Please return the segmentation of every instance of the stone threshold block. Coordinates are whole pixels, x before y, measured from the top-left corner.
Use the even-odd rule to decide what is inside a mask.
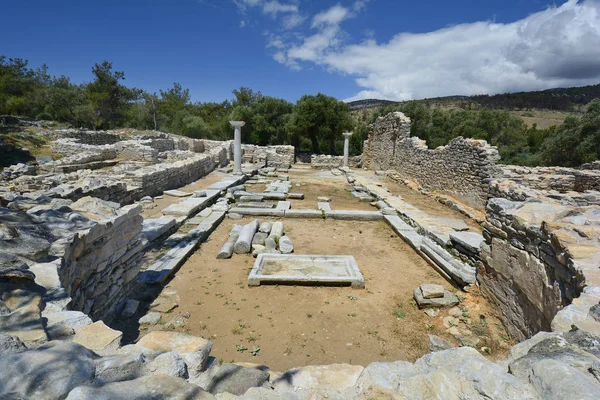
[[[220,191],[216,190],[206,190],[206,197],[194,197],[188,198],[178,203],[173,204],[162,210],[162,214],[166,216],[172,216],[177,217],[181,216],[188,217],[192,216],[209,205],[214,199],[220,195]]]
[[[302,255],[280,254],[259,254],[249,275],[248,286],[258,286],[265,283],[292,284],[320,284],[325,285],[340,284],[348,284],[355,288],[364,288],[365,284],[363,276],[353,256],[339,255]]]
[[[145,270],[138,275],[138,282],[151,283],[162,283],[172,276],[198,246],[199,242],[206,240],[209,236],[223,220],[225,216],[225,212],[213,212],[197,227],[191,230],[170,250]]]
[[[329,203],[330,202],[318,202],[318,210],[327,211],[332,211],[331,207]]]
[[[335,220],[340,220],[363,221],[377,221],[383,219],[383,214],[379,211],[371,211],[349,210],[338,210],[334,211],[325,213],[327,218],[332,218]]]
[[[276,209],[279,210],[290,210],[291,208],[291,202],[287,201],[279,201],[277,204]]]
[[[247,216],[262,216],[283,217],[285,212],[286,211],[270,208],[255,208],[245,207],[239,206],[241,207],[234,207],[229,210],[230,213],[235,213]]]
[[[180,191],[178,190],[167,190],[162,193],[165,195],[175,197],[188,197],[192,195],[192,193]]]

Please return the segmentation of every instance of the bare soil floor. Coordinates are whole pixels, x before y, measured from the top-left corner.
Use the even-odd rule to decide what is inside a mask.
[[[383,222],[366,222],[288,219],[283,221],[286,229],[294,244],[296,254],[354,255],[366,281],[366,288],[278,285],[247,287],[247,276],[255,260],[250,254],[235,255],[230,260],[217,260],[216,255],[225,241],[232,226],[249,222],[249,218],[238,220],[226,219],[187,261],[165,287],[149,290],[145,295],[151,307],[143,306],[135,317],[118,323],[130,341],[152,330],[174,330],[208,338],[214,341],[212,355],[224,361],[247,362],[266,365],[275,370],[284,370],[295,366],[336,363],[366,364],[375,361],[415,360],[429,351],[428,334],[435,334],[458,346],[458,341],[448,332],[450,328],[472,331],[476,347],[492,358],[503,357],[512,342],[488,303],[475,288],[471,293],[460,292],[440,276]],[[335,210],[348,209],[375,210],[367,203],[362,203],[352,196],[345,176],[333,176],[330,171],[291,169],[289,174],[293,184],[291,191],[305,193],[305,200],[292,200],[292,209],[316,209],[318,196],[332,197],[331,207]],[[450,310],[443,310],[433,318],[417,308],[412,298],[414,288],[422,283],[438,283],[459,294],[461,316],[457,326],[444,324]],[[433,215],[462,218],[475,230],[478,226],[463,215],[447,208],[438,202],[388,178],[381,177],[384,185],[413,205]],[[226,174],[214,172],[205,178],[179,189],[185,191],[199,190],[222,179]],[[153,326],[139,326],[134,322],[147,311],[162,312],[160,324]],[[157,217],[163,208],[182,199],[166,196],[156,201],[158,207],[145,211],[145,217]],[[265,185],[254,185],[249,191],[263,191]],[[277,219],[260,218],[261,222]]]
[[[347,182],[345,175],[337,176],[333,175],[329,170],[309,170],[292,168],[288,174],[293,185],[289,192],[299,192],[304,194],[304,200],[290,200],[292,209],[317,209],[318,197],[324,196],[332,199],[330,205],[333,210],[376,210],[369,203],[361,202],[351,194],[352,187]]]
[[[248,274],[255,260],[251,255],[235,255],[230,260],[215,260],[216,255],[234,223],[244,223],[250,220],[235,221],[227,219],[181,268],[158,298],[175,298],[178,307],[163,316],[161,323],[148,329],[165,329],[164,324],[189,313],[184,326],[170,328],[214,340],[212,355],[224,361],[249,362],[267,365],[276,370],[284,370],[294,366],[336,363],[368,364],[373,361],[414,360],[429,351],[428,333],[438,334],[452,341],[442,325],[443,313],[433,319],[417,308],[412,299],[413,289],[421,283],[439,283],[451,290],[455,290],[382,222],[362,222],[319,220],[284,220],[287,234],[293,239],[296,254],[350,254],[354,256],[366,280],[366,288],[295,286],[276,285],[250,288],[246,284]],[[490,336],[488,347],[501,348],[490,343],[504,332],[485,301],[475,294],[466,294],[464,305],[473,308],[478,315],[486,315],[485,336]],[[143,327],[140,336],[147,332]]]

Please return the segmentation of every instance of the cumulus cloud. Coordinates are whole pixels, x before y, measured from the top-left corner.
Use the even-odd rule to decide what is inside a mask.
[[[560,6],[554,6],[510,24],[502,24],[486,21],[457,25],[426,33],[399,33],[386,42],[378,42],[372,39],[357,43],[347,43],[347,36],[342,28],[343,21],[356,16],[364,7],[367,1],[358,1],[349,7],[337,5],[314,16],[312,20],[312,34],[298,39],[283,40],[277,50],[276,61],[296,69],[306,64],[314,64],[322,66],[331,72],[354,76],[356,84],[363,89],[351,99],[375,97],[396,100],[464,94],[496,93],[527,90],[537,90],[555,87],[594,84],[600,80],[600,0],[570,0]]]
[[[293,29],[299,26],[305,21],[306,17],[300,14],[299,9],[299,0],[288,0],[282,3],[277,0],[233,0],[233,1],[243,18],[240,24],[242,28],[248,24],[248,14],[251,9],[256,8],[260,9],[263,14],[271,16],[274,19],[280,18],[282,28],[288,30]]]

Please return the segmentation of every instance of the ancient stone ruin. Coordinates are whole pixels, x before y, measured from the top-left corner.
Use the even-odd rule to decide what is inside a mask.
[[[0,182],[0,399],[14,399],[590,399],[600,399],[600,171],[594,162],[579,168],[530,168],[502,165],[497,150],[482,140],[457,138],[444,147],[429,150],[423,141],[410,135],[410,120],[401,113],[390,113],[374,122],[361,157],[315,155],[297,164],[293,146],[256,146],[189,138],[154,132],[51,130],[53,161],[7,167]]]

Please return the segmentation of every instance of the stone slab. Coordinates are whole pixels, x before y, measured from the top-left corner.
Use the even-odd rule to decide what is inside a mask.
[[[444,292],[444,296],[440,298],[425,299],[422,292],[420,287],[414,289],[413,295],[416,302],[419,308],[451,307],[459,304],[458,297],[453,293],[449,291],[445,290]]]
[[[159,218],[149,219],[144,219],[141,233],[145,236],[148,241],[152,241],[164,234],[176,225],[176,221],[174,218],[164,217]]]
[[[318,210],[328,211],[332,211],[331,207],[329,203],[330,202],[318,202],[318,207],[317,205]]]
[[[356,288],[364,288],[364,278],[353,256],[335,255],[301,255],[279,254],[259,254],[249,275],[248,286],[257,286],[267,282],[296,284],[300,283],[309,284],[348,284]]]
[[[461,246],[468,251],[474,254],[480,254],[480,246],[484,240],[483,236],[475,232],[466,232],[458,231],[450,233],[450,239],[452,242]]]
[[[207,190],[207,197],[196,197],[188,198],[178,203],[173,204],[162,210],[162,214],[166,216],[171,216],[178,217],[180,216],[189,217],[195,214],[199,211],[207,207],[210,203],[214,199],[219,196],[220,192],[213,190]]]
[[[289,210],[291,207],[291,202],[287,201],[278,201],[276,208],[278,210]]]
[[[255,216],[268,216],[283,217],[285,212],[284,210],[271,209],[265,208],[254,208],[234,207],[229,210],[230,213],[237,213],[242,215]]]
[[[204,241],[221,222],[224,218],[225,212],[213,212],[197,227],[191,230],[172,248],[138,276],[138,282],[153,283],[161,283],[168,279],[178,269],[197,246],[200,241]]]
[[[336,220],[341,220],[364,221],[375,221],[383,219],[383,214],[379,211],[371,211],[349,210],[337,210],[326,214],[327,217],[332,216]]]
[[[94,323],[80,328],[74,336],[73,341],[101,355],[107,355],[115,352],[120,347],[120,343],[123,333],[120,331],[112,329],[107,326],[101,321],[98,321]]]
[[[285,210],[285,217],[288,218],[323,218],[325,217],[322,211],[318,210],[302,209],[293,209],[289,210]]]
[[[175,197],[188,197],[192,195],[192,193],[176,190],[168,190],[163,192],[164,195]]]

